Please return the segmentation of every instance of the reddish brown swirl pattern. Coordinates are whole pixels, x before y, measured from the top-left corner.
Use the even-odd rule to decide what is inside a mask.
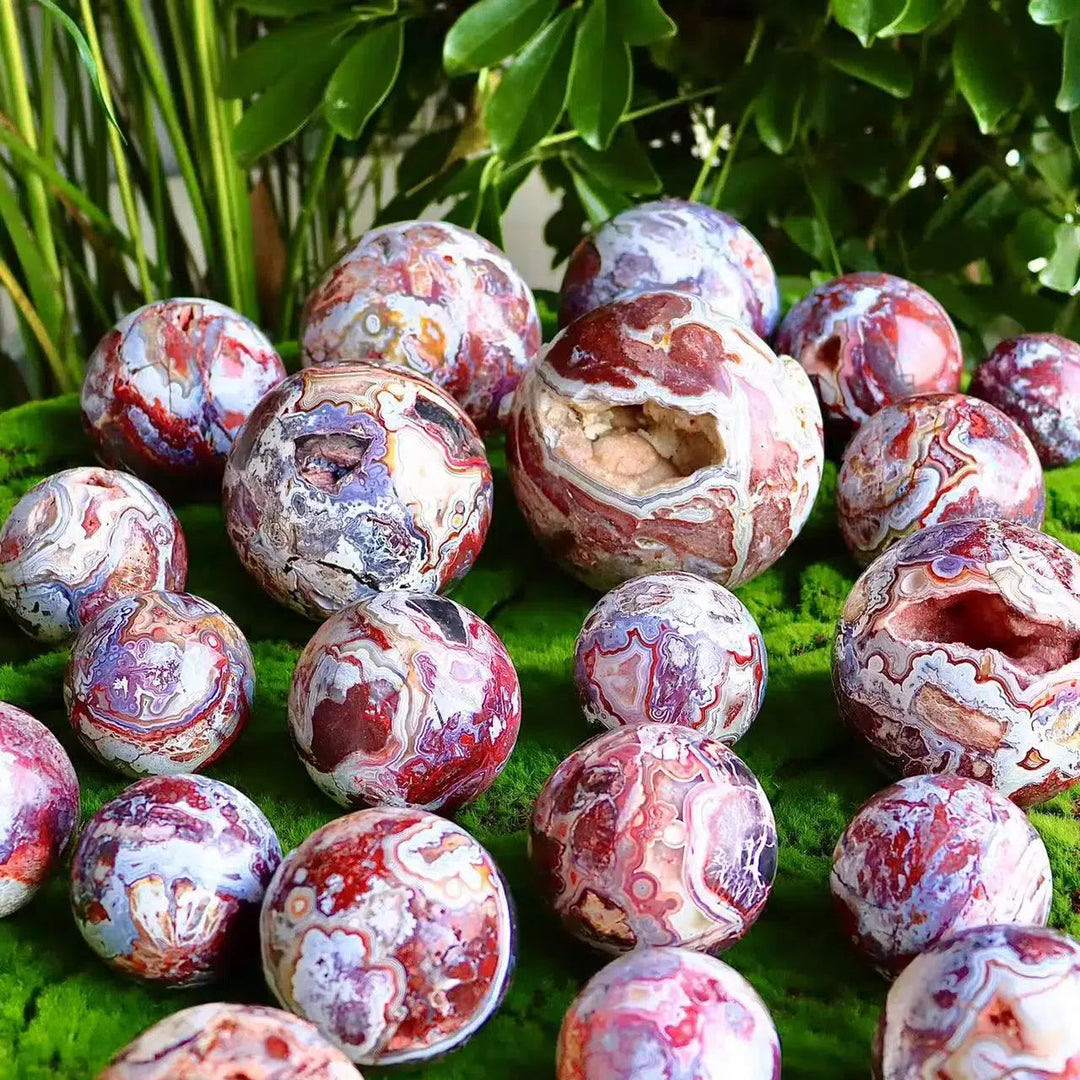
[[[313,1025],[286,1012],[265,1006],[224,1003],[208,1003],[181,1010],[150,1027],[119,1053],[99,1075],[97,1080],[363,1080],[345,1054],[325,1040]]]
[[[764,1003],[743,976],[719,959],[686,948],[641,948],[614,960],[593,977],[571,1005],[561,1027],[556,1057],[557,1080],[760,1080],[779,1080],[781,1073],[780,1044],[773,1021]]]
[[[1015,521],[1038,529],[1042,525],[1045,502],[1044,476],[1035,450],[1022,430],[1006,415],[985,402],[959,394],[919,395],[882,408],[862,425],[845,450],[838,483],[837,504],[841,534],[857,561],[867,563],[900,538],[937,523],[982,518]]]
[[[1045,845],[1020,808],[985,784],[961,776],[912,776],[879,792],[859,810],[839,840],[833,856],[830,882],[835,905],[846,934],[858,950],[885,974],[895,974],[926,948],[968,927],[1002,923],[1046,925],[1052,899],[1051,867]]]
[[[105,335],[88,361],[81,399],[84,422],[97,447],[100,460],[153,480],[218,481],[228,451],[238,431],[262,395],[285,376],[285,368],[274,348],[254,323],[229,307],[209,300],[181,298],[156,301],[130,313]]]
[[[503,252],[474,232],[446,222],[406,220],[367,232],[326,274],[309,295],[302,315],[301,342],[305,363],[369,358],[403,365],[433,380],[459,401],[482,431],[496,426],[502,405],[541,344],[541,329],[532,292]]]
[[[591,311],[563,330],[530,368],[516,393],[508,431],[507,451],[510,475],[519,506],[533,533],[562,564],[587,584],[606,589],[628,578],[662,570],[682,569],[733,587],[758,575],[782,555],[804,524],[819,486],[823,462],[820,413],[808,380],[794,360],[777,358],[754,333],[686,293],[646,293]]]
[[[187,987],[205,984],[221,977],[231,963],[245,962],[252,946],[258,906],[282,855],[278,840],[266,817],[250,799],[228,784],[200,775],[151,776],[130,786],[105,805],[89,820],[76,845],[71,865],[71,903],[77,927],[92,950],[113,969],[160,986]]]
[[[68,641],[88,621],[117,599],[153,589],[183,590],[187,572],[187,549],[184,534],[174,513],[159,495],[138,478],[116,471],[91,466],[60,471],[37,484],[19,500],[0,529],[0,602],[23,631],[40,641],[52,644]]]
[[[756,238],[733,217],[706,204],[678,199],[667,199],[641,204],[622,211],[580,242],[569,259],[560,291],[558,320],[563,327],[588,311],[638,291],[673,290],[694,293],[720,313],[735,319],[765,339],[773,333],[779,316],[780,302],[777,278],[770,259]]]
[[[1000,342],[975,372],[970,387],[970,392],[996,406],[1020,425],[1032,442],[1044,467],[1066,465],[1080,458],[1080,345],[1059,335],[1042,333],[1022,335]]]
[[[777,333],[776,344],[778,352],[796,357],[811,377],[820,399],[825,422],[834,435],[844,440],[877,410],[918,392],[958,392],[963,364],[962,349],[956,330],[943,307],[926,291],[907,280],[883,273],[863,272],[844,275],[814,289],[788,312]]]
[[[1080,960],[1080,943],[1057,931],[1045,928],[1004,925],[968,929],[917,957],[892,985],[872,1048],[874,1080],[1075,1080],[1080,1074]]]
[[[24,906],[53,872],[73,833],[79,817],[79,784],[74,768],[64,749],[48,729],[28,713],[10,704],[0,702],[0,917],[5,917]]]
[[[310,1020],[358,1064],[391,1065],[429,1060],[461,1045],[495,1013],[508,985],[514,957],[513,920],[506,886],[491,856],[462,827],[423,810],[382,807],[354,812],[322,826],[284,859],[267,892],[261,919],[262,962],[268,985],[283,1006]]]
[[[587,617],[575,645],[574,680],[587,719],[609,728],[646,721],[686,725],[726,743],[733,743],[746,732],[763,704],[767,679],[767,659],[763,636],[749,611],[734,595],[721,586],[692,574],[670,571],[629,580],[602,597]]]
[[[950,773],[985,781],[1023,806],[1041,802],[1072,785],[1080,775],[1080,558],[1058,541],[1023,525],[983,520],[937,525],[908,537],[885,552],[859,578],[845,603],[834,644],[833,680],[840,712],[853,729],[899,774]]]
[[[737,756],[721,744],[690,728],[648,723],[608,731],[578,747],[551,775],[537,798],[530,830],[530,847],[541,891],[572,934],[609,953],[647,945],[681,945],[705,951],[723,950],[738,941],[761,914],[770,891],[777,863],[777,836],[771,807],[756,778]]]
[[[314,782],[343,806],[406,805],[449,811],[478,796],[493,783],[514,749],[520,724],[521,698],[517,673],[500,639],[482,619],[450,599],[424,593],[383,592],[337,613],[321,626],[299,657],[289,695],[289,725],[295,747]]]
[[[443,590],[467,572],[479,554],[491,519],[492,479],[483,444],[470,420],[453,399],[427,380],[403,368],[344,362],[303,369],[286,379],[263,398],[242,431],[226,464],[223,492],[227,532],[244,566],[273,598],[312,618],[321,619],[377,589]]]
[[[87,750],[100,761],[131,777],[200,771],[221,757],[237,739],[249,716],[254,690],[254,663],[247,641],[233,620],[213,604],[190,594],[150,592],[117,601],[84,627],[74,642],[64,681],[64,697],[72,726]]]

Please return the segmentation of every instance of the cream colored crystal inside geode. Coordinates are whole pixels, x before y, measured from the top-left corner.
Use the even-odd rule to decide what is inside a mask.
[[[726,454],[715,416],[696,415],[650,401],[640,405],[614,406],[599,402],[571,402],[544,391],[539,400],[538,415],[545,442],[557,455],[593,479],[626,495],[644,495],[711,465],[722,464]]]

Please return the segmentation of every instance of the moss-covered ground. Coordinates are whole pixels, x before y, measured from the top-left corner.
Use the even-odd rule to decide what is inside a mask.
[[[886,985],[850,953],[831,914],[827,877],[830,852],[849,815],[883,780],[838,722],[829,684],[831,628],[856,573],[837,536],[833,508],[836,468],[829,466],[813,517],[781,564],[738,591],[765,631],[771,677],[764,711],[736,749],[755,770],[774,805],[781,841],[778,878],[765,915],[727,958],[753,982],[772,1010],[782,1037],[785,1080],[864,1078],[868,1074],[868,1043]],[[556,1031],[571,996],[602,960],[564,937],[535,896],[525,852],[525,829],[532,799],[560,757],[591,734],[580,715],[570,683],[570,661],[575,634],[595,597],[549,565],[531,540],[515,508],[498,447],[492,450],[497,477],[495,522],[480,563],[453,594],[493,624],[514,657],[524,690],[524,720],[518,748],[494,789],[458,817],[491,850],[511,881],[519,915],[521,951],[513,987],[501,1011],[473,1042],[443,1061],[403,1076],[458,1080],[551,1078]],[[164,1014],[206,999],[268,1001],[253,955],[249,969],[202,993],[149,991],[108,971],[85,947],[72,922],[62,875],[21,912],[0,922],[0,1077],[89,1080],[115,1050]],[[290,749],[284,713],[294,659],[314,628],[262,596],[230,552],[216,504],[178,505],[190,548],[189,590],[220,604],[237,619],[252,643],[257,665],[257,700],[250,726],[213,774],[245,790],[267,812],[287,850],[338,811],[314,787]],[[62,708],[63,652],[43,652],[6,625],[0,631],[0,698],[25,707],[49,724],[69,750],[81,778],[84,818],[121,789],[125,782],[94,763],[72,739]],[[0,413],[0,518],[26,489],[47,473],[90,460],[72,397]],[[1049,847],[1055,874],[1054,925],[1080,933],[1080,828],[1075,799],[1064,795],[1031,815]],[[1049,473],[1048,531],[1080,550],[1080,467]]]

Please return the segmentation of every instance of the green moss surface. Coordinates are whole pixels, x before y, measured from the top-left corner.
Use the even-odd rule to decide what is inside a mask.
[[[779,873],[766,912],[744,941],[725,957],[751,980],[772,1010],[782,1037],[785,1080],[862,1078],[867,1075],[869,1041],[886,986],[849,951],[832,916],[827,879],[831,849],[855,807],[885,782],[838,722],[830,688],[829,662],[832,627],[855,574],[834,524],[835,467],[829,466],[814,513],[800,538],[779,565],[738,591],[765,632],[771,675],[765,708],[737,750],[757,773],[775,809],[780,838]],[[453,595],[489,621],[509,647],[522,681],[524,714],[520,743],[493,790],[457,816],[494,854],[511,883],[519,915],[520,949],[514,984],[498,1016],[467,1047],[422,1070],[392,1075],[447,1080],[550,1078],[560,1018],[580,984],[601,965],[601,958],[566,938],[544,909],[532,886],[524,833],[532,800],[547,775],[569,750],[592,734],[582,719],[569,679],[573,641],[594,596],[549,565],[526,532],[507,485],[501,450],[492,451],[497,478],[495,521],[481,561]],[[86,949],[72,921],[62,875],[21,912],[0,922],[0,1077],[87,1079],[137,1033],[167,1013],[203,1000],[269,1001],[253,954],[248,968],[203,993],[151,991],[113,974]],[[235,618],[251,640],[257,667],[257,701],[250,726],[213,774],[241,788],[267,812],[287,850],[339,811],[315,789],[291,750],[286,728],[286,697],[293,664],[314,627],[276,605],[258,591],[231,553],[216,505],[177,505],[190,547],[189,590],[219,604]],[[50,726],[69,750],[81,778],[84,819],[126,784],[93,762],[72,738],[61,703],[62,652],[43,652],[7,625],[0,630],[0,698],[27,708]],[[53,470],[90,461],[73,397],[24,406],[0,415],[0,518],[27,488]],[[1074,797],[1062,796],[1031,814],[1049,849],[1055,872],[1054,924],[1080,934],[1080,829]],[[1050,472],[1047,531],[1080,549],[1080,467]]]

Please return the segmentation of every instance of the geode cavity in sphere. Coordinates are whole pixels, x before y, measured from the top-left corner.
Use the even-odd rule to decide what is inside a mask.
[[[728,586],[740,585],[770,567],[790,545],[808,516],[822,475],[823,449],[820,412],[807,376],[793,359],[778,357],[752,331],[712,310],[704,301],[683,292],[644,293],[591,311],[562,331],[526,374],[516,394],[508,430],[507,456],[517,502],[532,531],[556,559],[587,584],[605,589],[629,578],[663,570],[687,570]]]
[[[853,729],[883,757],[894,774],[950,773],[985,781],[1023,806],[1039,803],[1072,786],[1080,772],[1080,557],[1055,540],[1022,524],[979,520],[937,525],[902,540],[879,557],[857,581],[844,606],[835,640],[833,680],[840,712]]]
[[[283,381],[263,398],[239,436],[225,468],[223,491],[227,532],[244,566],[273,598],[312,618],[323,618],[375,590],[408,588],[432,593],[447,587],[470,569],[482,546],[491,516],[493,479],[481,439],[460,406],[433,383],[402,368],[345,362],[306,368]]]

